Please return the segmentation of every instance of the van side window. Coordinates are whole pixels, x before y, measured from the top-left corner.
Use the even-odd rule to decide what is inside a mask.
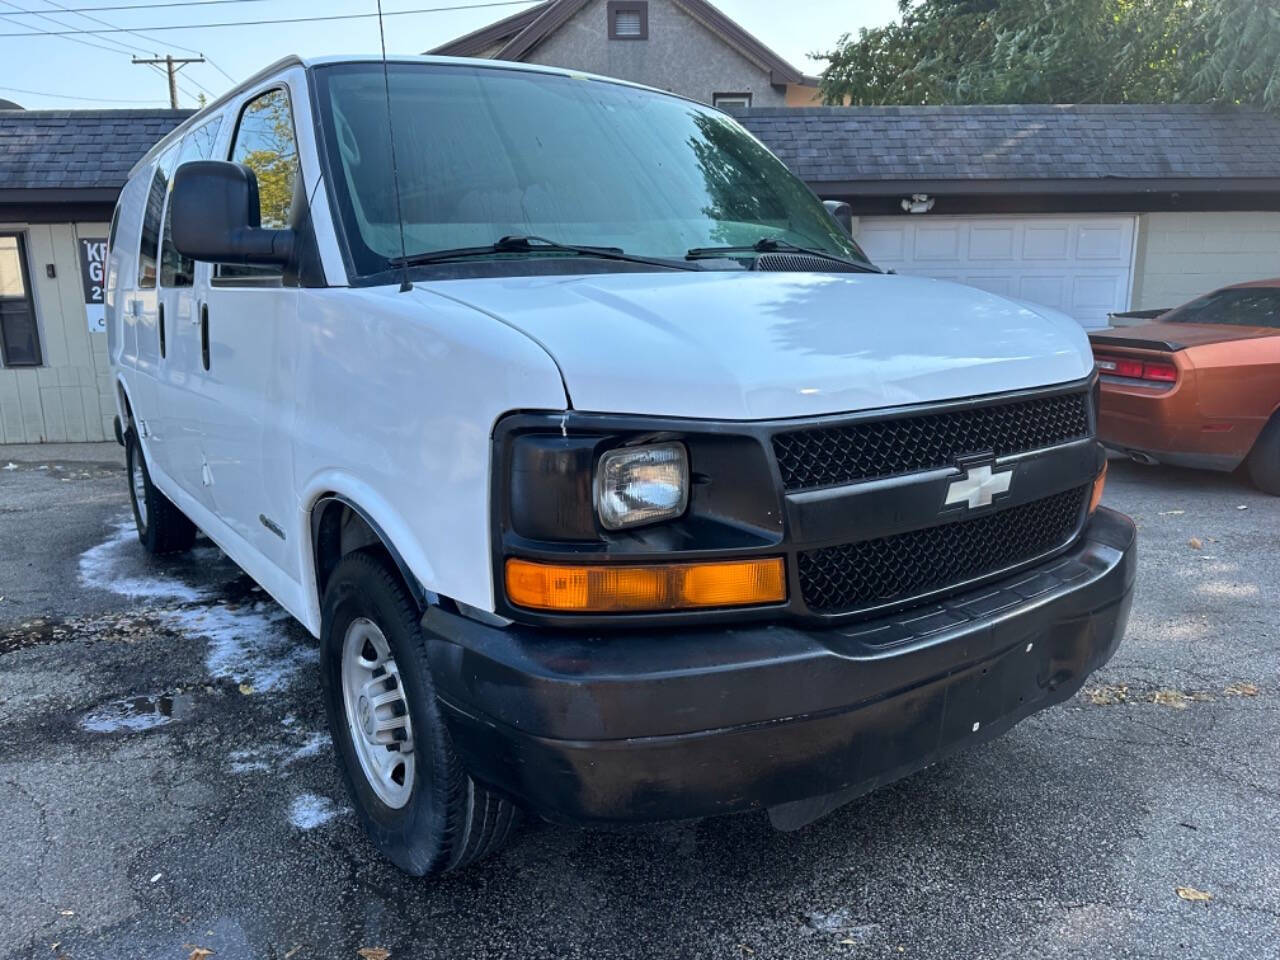
[[[190,287],[194,281],[194,261],[181,256],[172,245],[172,206],[166,203],[163,221],[160,272],[160,285],[167,288]],[[211,159],[221,121],[221,116],[212,119],[186,135],[178,154],[176,168],[189,161]]]
[[[167,192],[169,178],[163,156],[157,164],[147,198],[141,233],[139,256],[137,285],[139,289],[150,289],[156,287],[157,271],[157,257],[161,224],[161,217]]]
[[[298,156],[289,95],[283,88],[276,88],[263,93],[246,104],[239,118],[230,157],[231,161],[246,165],[255,173],[258,187],[261,226],[266,229],[281,229],[288,226],[295,183],[298,175]],[[217,274],[219,278],[267,279],[280,277],[281,271],[274,267],[245,267],[219,264]]]

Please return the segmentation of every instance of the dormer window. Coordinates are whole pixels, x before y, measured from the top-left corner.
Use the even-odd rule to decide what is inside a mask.
[[[642,0],[611,0],[607,5],[608,29],[609,40],[646,40],[648,36],[648,14],[647,3]]]

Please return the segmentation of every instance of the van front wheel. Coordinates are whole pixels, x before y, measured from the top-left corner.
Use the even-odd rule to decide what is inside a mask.
[[[126,461],[130,498],[139,539],[150,554],[159,555],[189,550],[194,541],[197,530],[194,524],[152,483],[141,446],[134,431],[130,429],[126,435]]]
[[[355,808],[372,842],[385,857],[410,874],[421,876],[440,874],[466,866],[500,846],[510,834],[517,813],[513,804],[469,778],[456,755],[436,701],[418,611],[391,562],[379,554],[359,551],[344,557],[331,576],[324,595],[321,632],[321,675],[324,701],[340,769]]]

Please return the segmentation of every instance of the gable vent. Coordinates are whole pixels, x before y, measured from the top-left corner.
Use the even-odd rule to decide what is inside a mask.
[[[642,35],[641,13],[637,10],[621,10],[615,12],[615,36],[620,37],[637,38]]]

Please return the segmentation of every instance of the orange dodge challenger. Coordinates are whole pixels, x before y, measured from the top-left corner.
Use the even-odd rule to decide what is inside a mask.
[[[1226,287],[1192,301],[1142,325],[1094,332],[1089,334],[1100,375],[1099,440],[1139,461],[1229,471],[1245,463],[1254,482],[1263,491],[1280,496],[1280,278]]]

